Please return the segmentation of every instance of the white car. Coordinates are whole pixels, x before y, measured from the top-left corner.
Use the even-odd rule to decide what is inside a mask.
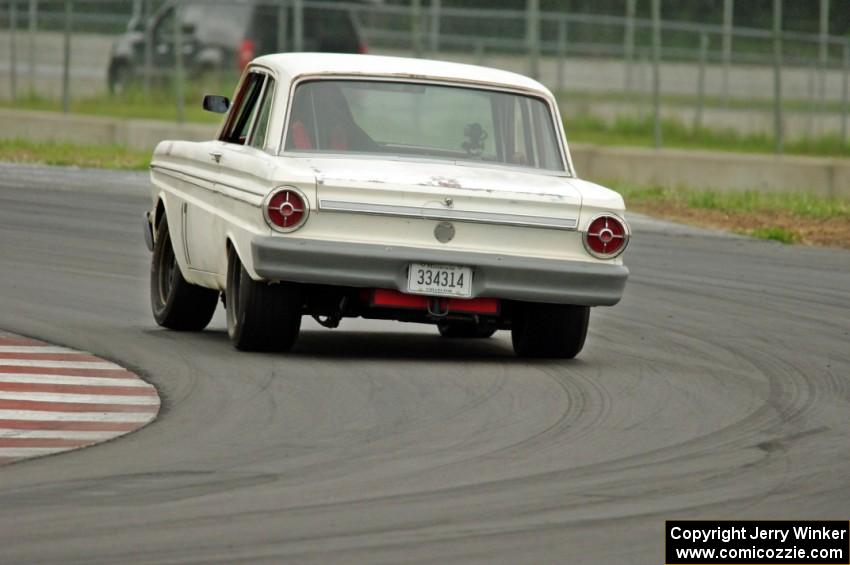
[[[434,324],[446,338],[485,338],[509,328],[517,355],[572,358],[584,347],[591,306],[612,305],[620,301],[628,273],[621,256],[630,239],[622,198],[616,192],[577,178],[571,161],[557,105],[551,93],[538,82],[516,74],[483,67],[428,60],[358,55],[302,53],[269,55],[255,59],[244,71],[232,102],[221,96],[205,96],[205,109],[226,113],[215,140],[203,142],[163,141],[155,149],[151,165],[153,207],[144,220],[146,240],[152,252],[151,304],[157,324],[177,330],[201,331],[210,321],[221,295],[225,304],[228,334],[237,348],[247,350],[288,350],[297,339],[302,316],[311,315],[323,325],[335,328],[343,317],[359,317]]]

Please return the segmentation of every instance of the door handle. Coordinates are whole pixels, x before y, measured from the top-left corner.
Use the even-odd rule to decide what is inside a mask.
[[[215,151],[217,152],[210,152],[210,155],[213,161],[217,162],[215,163],[220,163],[222,155],[222,154],[223,153]]]

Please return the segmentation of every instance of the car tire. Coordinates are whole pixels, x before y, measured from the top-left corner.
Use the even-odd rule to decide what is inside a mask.
[[[512,342],[515,353],[521,357],[553,358],[572,359],[583,349],[589,323],[590,308],[586,306],[526,303],[520,305],[512,318]]]
[[[298,285],[283,282],[272,284],[262,281],[254,281],[246,271],[235,249],[231,247],[228,252],[227,282],[225,296],[228,334],[235,348],[246,351],[284,351],[290,349],[297,339],[300,329],[302,313],[302,293]]]
[[[494,335],[496,331],[496,325],[471,322],[455,321],[446,321],[437,323],[438,330],[441,336],[445,338],[466,338],[485,339]]]
[[[159,223],[151,261],[150,294],[153,316],[160,326],[179,331],[201,331],[208,325],[216,309],[219,295],[218,291],[191,284],[185,280],[177,263],[168,226],[167,218],[163,217]]]

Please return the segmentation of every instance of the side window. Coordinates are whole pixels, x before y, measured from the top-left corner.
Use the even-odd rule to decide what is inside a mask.
[[[221,138],[222,141],[244,145],[250,130],[254,117],[257,111],[265,75],[253,72],[248,74],[234,102],[227,119],[227,123]]]
[[[548,108],[542,101],[527,97],[512,96],[506,106],[501,100],[493,107],[497,114],[502,114],[497,132],[503,145],[502,149],[508,163],[524,166],[553,170],[563,170],[557,146],[550,141],[557,139],[557,133],[552,124]]]
[[[248,144],[261,150],[265,148],[265,141],[275,88],[275,81],[269,76],[266,81],[266,85],[255,126]]]

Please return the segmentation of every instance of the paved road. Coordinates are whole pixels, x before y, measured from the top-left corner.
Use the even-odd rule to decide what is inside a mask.
[[[621,306],[595,310],[587,348],[574,362],[530,362],[513,359],[506,334],[479,343],[444,342],[430,328],[346,320],[336,332],[309,324],[293,354],[237,354],[228,344],[220,312],[209,331],[192,336],[155,328],[147,306],[147,256],[138,228],[145,200],[138,195],[138,176],[89,176],[92,186],[111,183],[113,190],[104,195],[68,190],[45,173],[27,183],[2,168],[0,191],[0,327],[117,359],[150,379],[163,395],[163,412],[155,423],[122,439],[80,451],[0,468],[0,561],[7,563],[225,562],[502,563],[661,563],[664,518],[846,518],[850,500],[847,470],[850,436],[850,252],[780,246],[640,221],[627,259],[633,274]]]

